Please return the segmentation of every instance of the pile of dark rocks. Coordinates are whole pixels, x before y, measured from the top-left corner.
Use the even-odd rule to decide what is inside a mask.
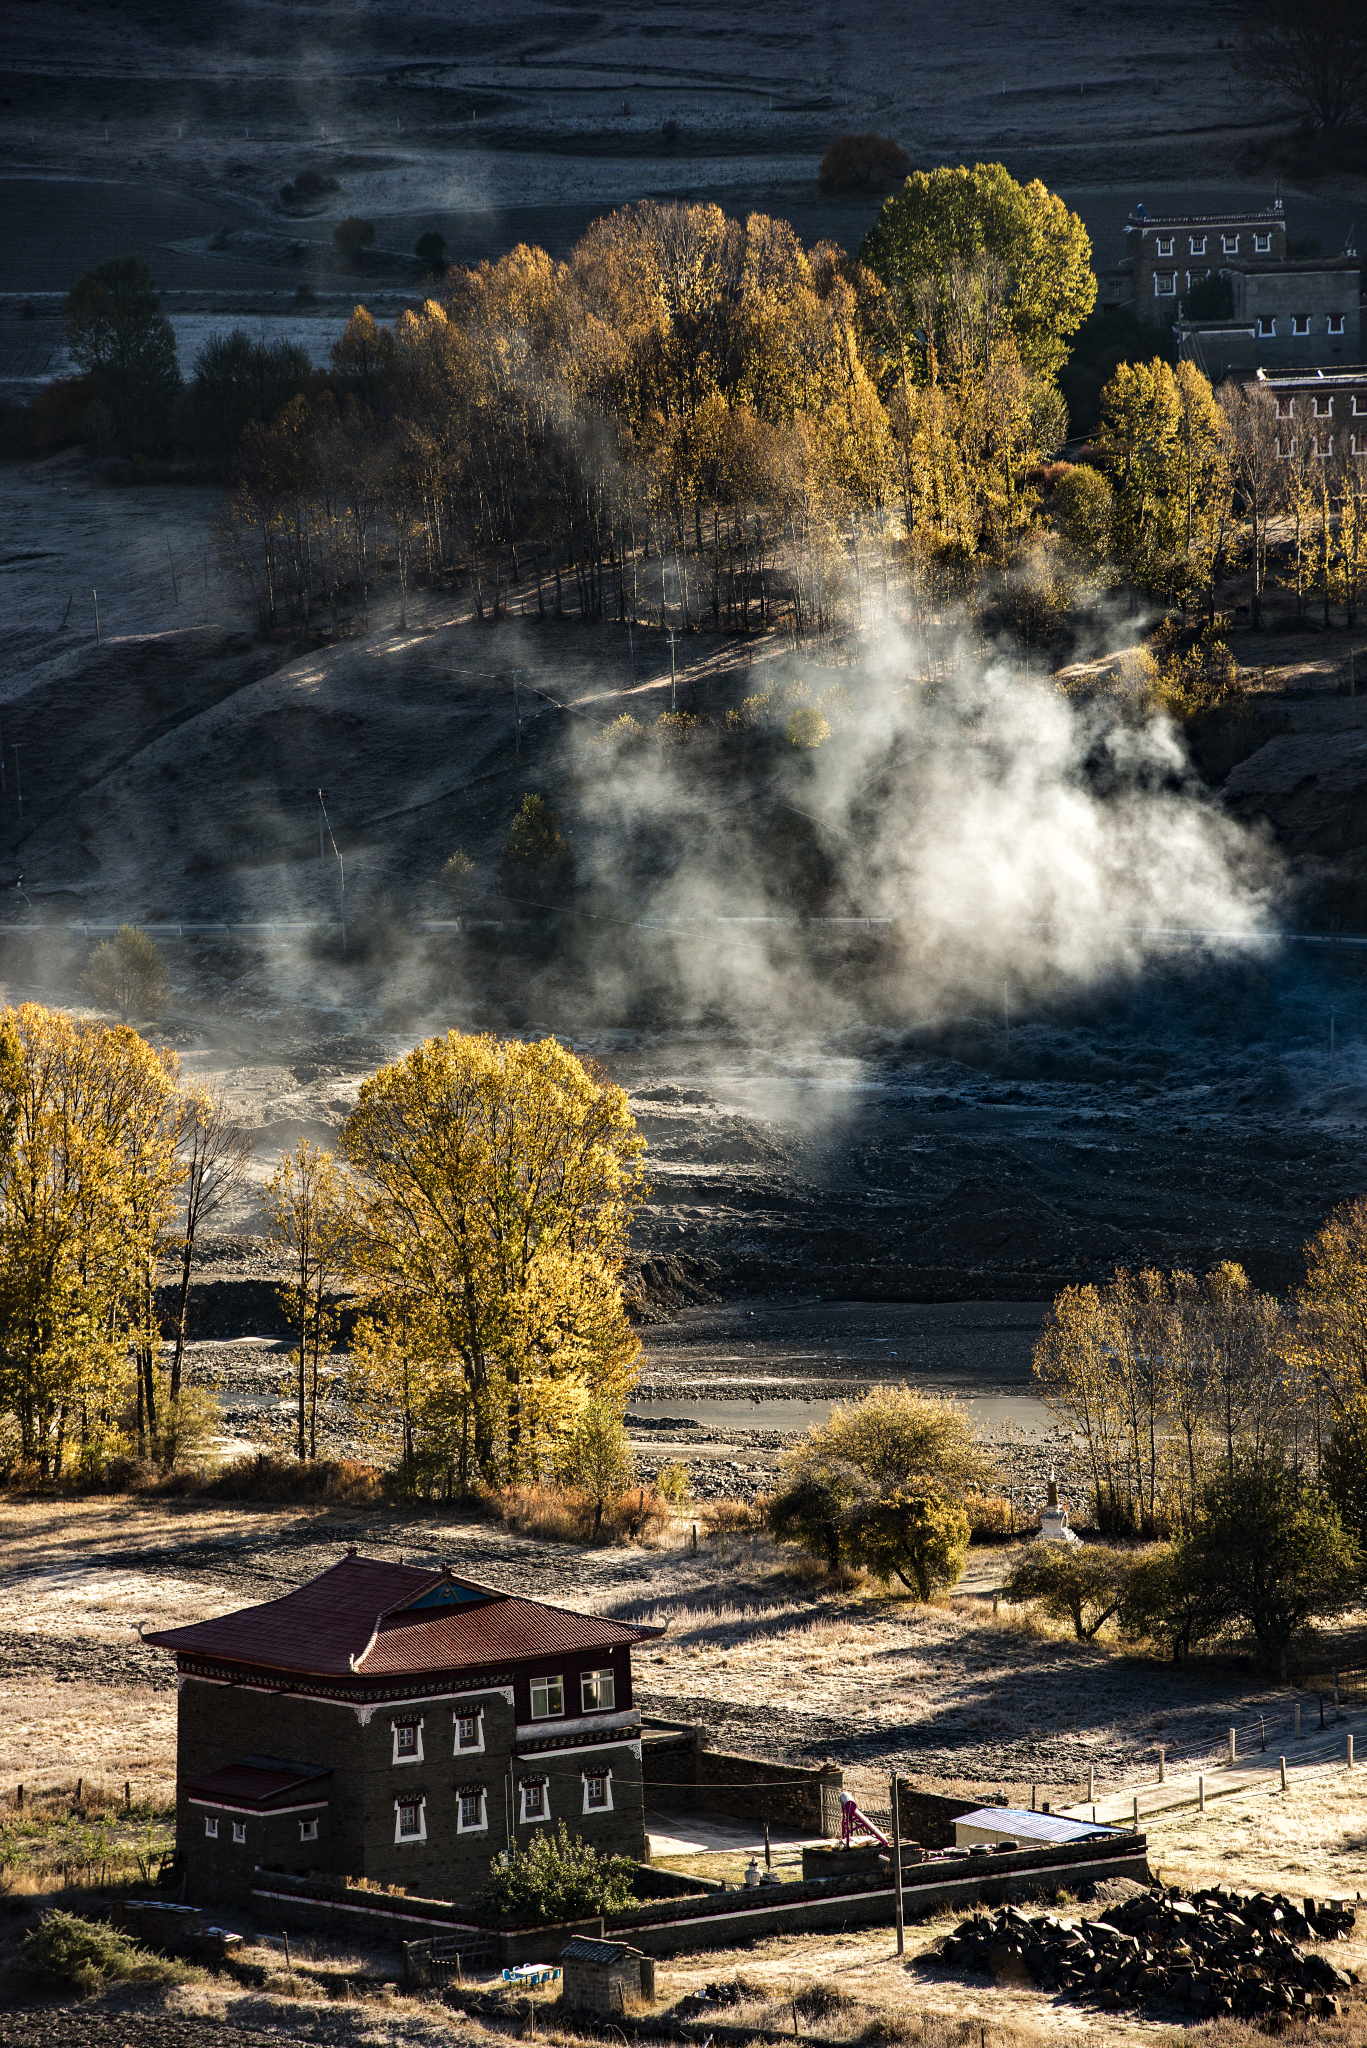
[[[1093,1920],[1075,1920],[1050,1913],[1030,1915],[1013,1906],[965,1919],[930,1957],[964,1970],[1009,1975],[1024,1970],[1040,1987],[1076,1998],[1094,1998],[1103,2009],[1180,2005],[1199,2017],[1277,2012],[1327,2016],[1339,2010],[1339,1996],[1357,1979],[1321,1955],[1305,1953],[1299,1943],[1346,1938],[1356,1922],[1353,1902],[1294,1902],[1284,1896],[1211,1888],[1188,1895],[1175,1888],[1161,1887],[1135,1895]]]

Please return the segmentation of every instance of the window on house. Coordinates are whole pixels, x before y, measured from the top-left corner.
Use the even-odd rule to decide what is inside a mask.
[[[1156,271],[1154,278],[1155,296],[1175,296],[1177,287],[1176,280],[1177,275],[1175,271]]]
[[[1356,457],[1367,454],[1367,435],[1361,436],[1354,434],[1350,436],[1350,453]]]
[[[1352,397],[1352,404],[1351,409],[1354,417],[1360,417],[1367,416],[1367,397],[1355,393]]]
[[[1331,336],[1335,335],[1342,336],[1345,331],[1345,318],[1343,314],[1327,316],[1327,333]]]
[[[549,1817],[548,1786],[544,1778],[520,1781],[521,1795],[521,1808],[520,1819],[523,1824],[543,1821]]]
[[[1282,437],[1278,436],[1275,443],[1275,451],[1278,458],[1283,459],[1290,459],[1296,454],[1296,441],[1294,437],[1288,437],[1284,442]]]
[[[1207,252],[1207,239],[1205,235],[1190,237],[1189,253],[1193,256],[1204,256]]]
[[[1295,401],[1293,397],[1278,396],[1276,400],[1276,413],[1278,418],[1290,418],[1294,416]]]
[[[395,1842],[426,1840],[425,1817],[425,1800],[421,1798],[395,1800],[396,1823],[395,1828]]]
[[[1255,253],[1266,254],[1271,253],[1271,233],[1260,235],[1255,233],[1254,238]]]
[[[1156,252],[1159,257],[1172,257],[1175,249],[1175,237],[1171,236],[1165,237],[1160,236],[1156,240]]]
[[[300,1824],[300,1841],[317,1841],[319,1833],[319,1824],[317,1818],[302,1820]]]
[[[581,1677],[582,1710],[586,1713],[613,1709],[615,1702],[615,1681],[613,1669],[609,1668],[584,1672]]]
[[[584,1792],[584,1814],[612,1810],[611,1772],[587,1772],[583,1774]]]
[[[563,1681],[561,1675],[533,1680],[531,1684],[531,1714],[533,1719],[562,1715],[564,1711]]]
[[[246,1840],[246,1823],[242,1821],[233,1821],[232,1834],[234,1843],[245,1844]]]
[[[1313,411],[1316,418],[1332,417],[1334,406],[1333,396],[1323,397],[1316,395],[1313,400]]]
[[[1276,322],[1274,316],[1260,315],[1257,322],[1257,333],[1259,337],[1264,338],[1276,337]]]
[[[219,1823],[217,1817],[205,1817],[205,1836],[210,1839],[218,1839]]]
[[[1236,233],[1232,235],[1224,234],[1221,239],[1222,253],[1227,256],[1237,255],[1239,248],[1239,235]]]
[[[467,1751],[484,1751],[482,1712],[468,1714],[456,1713],[454,1717],[454,1744],[456,1752]]]
[[[423,1762],[422,1719],[391,1722],[393,1733],[393,1764]]]
[[[1310,328],[1309,315],[1292,315],[1292,334],[1298,336],[1308,336]]]
[[[457,1827],[459,1833],[487,1830],[487,1805],[485,1787],[468,1787],[462,1789],[458,1796]]]
[[[1333,448],[1333,436],[1328,433],[1315,436],[1313,452],[1318,459],[1327,460],[1332,456]]]

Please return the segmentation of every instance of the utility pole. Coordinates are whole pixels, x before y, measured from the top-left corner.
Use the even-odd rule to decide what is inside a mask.
[[[515,751],[520,757],[520,682],[521,670],[512,671],[514,690],[515,728]]]
[[[629,659],[631,682],[634,689],[636,681],[636,673],[634,663],[633,621],[629,617],[628,624]]]
[[[676,631],[672,627],[668,629],[669,633],[671,664],[671,713],[675,712],[677,707],[676,694],[676,682],[675,651]]]
[[[894,1772],[891,1788],[892,1827],[897,1955],[904,1955],[904,1910],[900,1820],[900,1779]]]
[[[321,787],[318,792],[321,813],[333,851],[339,862],[339,898],[343,956],[346,954],[347,943],[345,917],[345,886],[344,863],[331,830],[330,821],[327,816]]]

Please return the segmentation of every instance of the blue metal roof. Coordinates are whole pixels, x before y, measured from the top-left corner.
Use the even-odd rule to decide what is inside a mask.
[[[1105,1824],[1081,1821],[1064,1816],[1021,1809],[987,1807],[956,1817],[956,1824],[970,1825],[986,1830],[996,1829],[1004,1836],[1029,1836],[1040,1841],[1062,1843],[1121,1832]]]

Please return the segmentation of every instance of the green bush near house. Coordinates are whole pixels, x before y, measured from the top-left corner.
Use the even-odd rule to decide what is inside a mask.
[[[490,1874],[475,1903],[505,1915],[550,1920],[570,1918],[578,1914],[625,1911],[637,1902],[631,1885],[635,1867],[628,1858],[602,1854],[579,1838],[570,1836],[563,1820],[554,1831],[538,1834],[526,1849],[517,1848],[493,1861]]]
[[[146,1951],[125,1934],[104,1923],[56,1910],[44,1914],[37,1928],[25,1935],[14,1967],[19,1977],[37,1989],[90,1996],[114,1980],[158,1984],[182,1981],[193,1973],[184,1966]]]

